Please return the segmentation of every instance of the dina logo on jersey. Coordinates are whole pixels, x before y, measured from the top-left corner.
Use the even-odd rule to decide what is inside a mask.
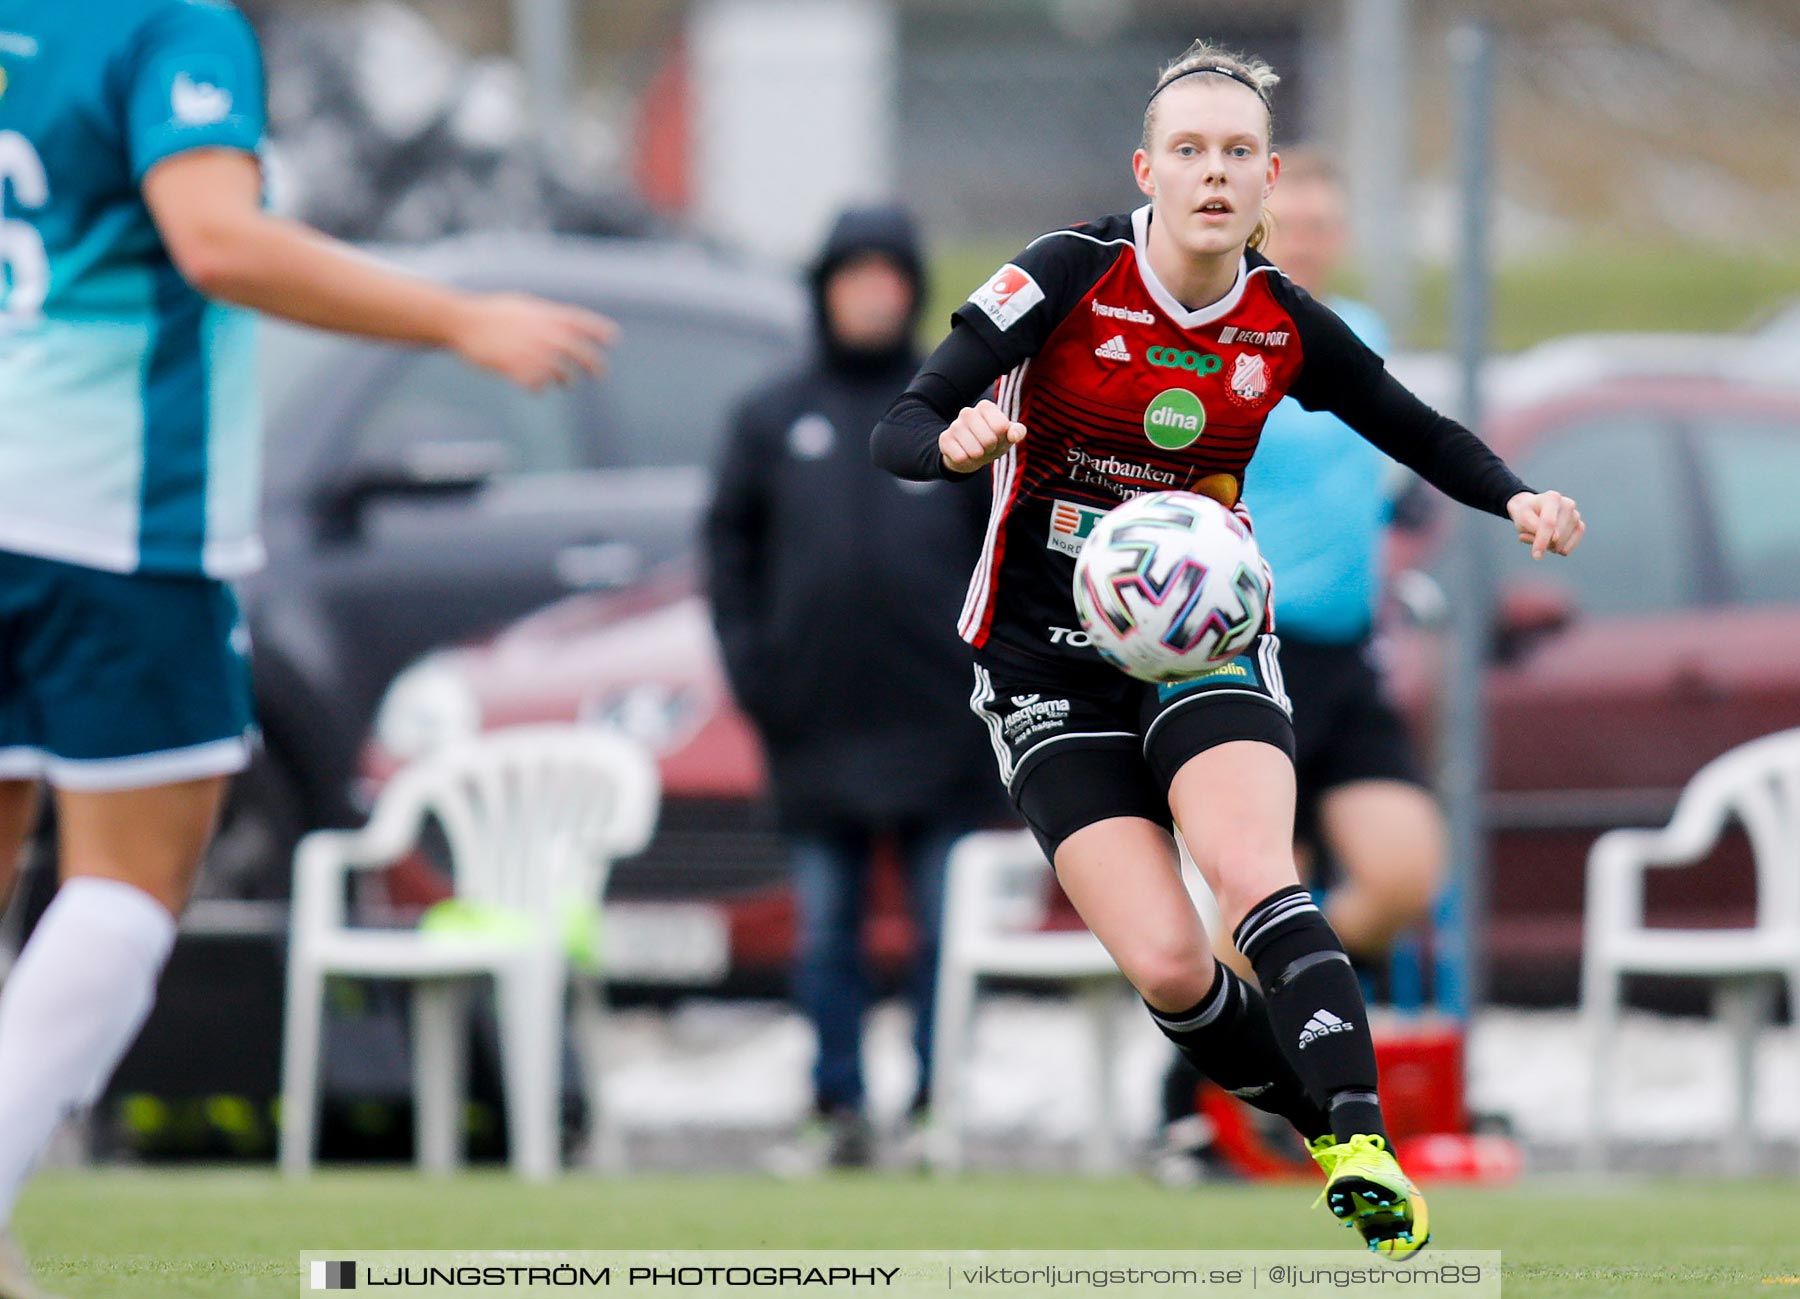
[[[1048,548],[1068,555],[1078,555],[1086,538],[1090,535],[1096,525],[1108,512],[1104,509],[1058,500],[1053,505],[1050,529],[1046,543]]]
[[[1144,430],[1151,443],[1165,450],[1179,450],[1189,446],[1199,439],[1206,423],[1205,408],[1198,397],[1186,388],[1167,389],[1153,399],[1146,409],[1144,417]]]
[[[970,303],[978,308],[1001,330],[1007,330],[1035,306],[1044,301],[1044,292],[1030,274],[1015,264],[1008,263],[969,298]]]
[[[171,85],[171,107],[174,118],[184,125],[195,126],[211,125],[226,119],[232,111],[233,98],[229,91],[216,84],[191,77],[186,71],[176,75]]]

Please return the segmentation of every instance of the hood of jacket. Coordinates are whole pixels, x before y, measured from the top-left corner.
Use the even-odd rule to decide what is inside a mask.
[[[914,333],[924,307],[927,285],[919,236],[911,216],[897,204],[849,208],[838,217],[809,272],[814,328],[821,355],[829,368],[851,374],[882,372],[915,358]],[[876,351],[844,347],[831,333],[825,303],[825,288],[833,273],[853,258],[874,252],[890,257],[912,284],[913,298],[905,329],[892,347]]]

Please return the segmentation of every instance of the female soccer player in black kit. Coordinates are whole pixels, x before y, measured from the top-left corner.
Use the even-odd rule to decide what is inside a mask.
[[[956,311],[952,331],[873,433],[876,462],[906,479],[961,478],[992,464],[994,506],[960,625],[976,656],[973,707],[988,726],[1004,780],[1079,912],[1144,998],[1157,1025],[1212,1081],[1297,1127],[1328,1178],[1323,1199],[1379,1253],[1408,1256],[1430,1237],[1425,1202],[1387,1148],[1366,1006],[1342,945],[1297,879],[1292,844],[1295,792],[1293,734],[1272,620],[1251,653],[1194,682],[1158,687],[1131,680],[1097,658],[1075,616],[1070,581],[1081,540],[1107,510],[1139,492],[1174,489],[1209,494],[1248,519],[1241,497],[1264,417],[1283,394],[1333,414],[1454,499],[1511,520],[1535,556],[1572,551],[1585,530],[1573,500],[1528,488],[1467,429],[1423,406],[1341,322],[1260,255],[1264,201],[1278,179],[1268,96],[1277,79],[1268,66],[1198,41],[1158,78],[1133,164],[1145,207],[1039,237]],[[1260,991],[1216,962],[1180,878],[1171,828],[1178,827],[1262,987]]]

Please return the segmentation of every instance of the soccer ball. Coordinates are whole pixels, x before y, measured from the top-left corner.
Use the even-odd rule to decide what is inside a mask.
[[[1143,494],[1110,511],[1093,529],[1077,557],[1072,594],[1081,623],[1097,653],[1132,676],[1150,682],[1169,683],[1198,677],[1247,651],[1265,625],[1270,593],[1269,572],[1245,521],[1210,497],[1180,491]]]

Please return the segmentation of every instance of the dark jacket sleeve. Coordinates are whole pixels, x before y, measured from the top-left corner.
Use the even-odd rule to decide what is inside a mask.
[[[1529,489],[1473,432],[1424,404],[1387,371],[1380,357],[1366,346],[1335,313],[1284,278],[1277,278],[1277,293],[1295,320],[1303,352],[1302,370],[1290,391],[1302,407],[1332,412],[1372,444],[1458,502],[1505,518],[1508,499]]]
[[[746,400],[732,418],[718,464],[712,499],[703,523],[706,576],[714,623],[728,678],[736,698],[754,720],[761,717],[767,679],[767,628],[761,612],[766,606],[774,457],[765,431],[769,421],[767,396]]]
[[[917,481],[936,479],[962,480],[974,475],[951,472],[943,465],[937,438],[960,411],[978,402],[1008,368],[995,351],[960,317],[953,324],[951,332],[925,362],[914,380],[889,408],[871,435],[871,454],[876,465],[901,478]]]

